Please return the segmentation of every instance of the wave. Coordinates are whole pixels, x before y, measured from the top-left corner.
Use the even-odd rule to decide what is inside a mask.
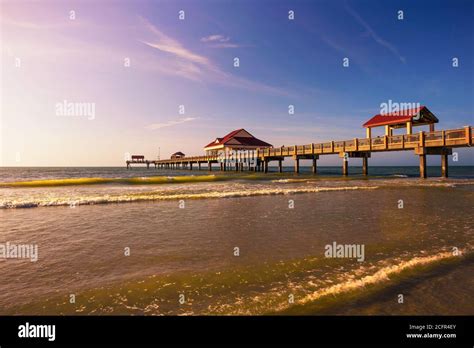
[[[406,272],[413,272],[410,277],[417,277],[419,272],[423,272],[428,267],[434,267],[448,261],[453,261],[457,259],[466,259],[473,256],[467,249],[460,252],[459,256],[455,256],[453,252],[443,251],[437,253],[429,256],[417,256],[408,260],[402,261],[396,264],[383,267],[370,274],[360,277],[362,278],[356,279],[360,273],[365,273],[368,269],[362,268],[350,274],[346,275],[345,280],[340,281],[335,284],[328,284],[315,291],[310,292],[306,292],[297,296],[296,293],[303,288],[302,284],[293,284],[292,289],[285,288],[284,290],[279,289],[272,293],[267,293],[265,296],[259,295],[252,300],[253,304],[250,306],[242,306],[238,308],[222,308],[226,311],[230,310],[230,314],[245,315],[253,315],[257,314],[254,309],[258,303],[267,302],[263,299],[267,296],[267,301],[272,304],[267,314],[313,314],[328,307],[337,304],[341,304],[344,298],[350,298],[352,302],[355,297],[362,297],[368,295],[372,292],[397,284],[398,279]],[[288,293],[294,293],[294,304],[289,305],[287,301],[273,300],[276,298],[280,298],[283,293],[286,297]],[[216,307],[212,310],[220,312],[220,308]]]
[[[390,280],[390,277],[400,273],[404,271],[418,266],[422,266],[434,263],[455,257],[452,252],[441,252],[432,256],[415,257],[407,261],[404,261],[398,264],[385,267],[377,271],[373,275],[368,275],[357,280],[352,280],[338,284],[319,290],[308,295],[299,301],[300,304],[303,304],[314,301],[326,296],[335,295],[367,287],[367,286]]]
[[[228,177],[213,175],[190,176],[180,176],[168,177],[164,176],[144,177],[122,178],[99,178],[95,177],[91,178],[80,178],[58,179],[35,180],[31,181],[26,181],[8,182],[0,183],[0,187],[8,188],[47,187],[69,186],[84,185],[118,184],[135,185],[158,184],[180,183],[201,182],[209,182],[222,180],[226,180]]]
[[[38,314],[93,314],[118,315],[122,314],[171,315],[238,315],[313,314],[338,306],[345,306],[346,301],[373,295],[378,291],[397,285],[406,278],[417,280],[429,269],[438,271],[440,266],[444,264],[472,260],[472,247],[466,247],[457,257],[446,249],[436,251],[432,254],[419,256],[412,255],[408,260],[383,259],[376,263],[346,271],[341,274],[341,263],[332,266],[328,277],[312,274],[315,268],[326,274],[327,266],[326,259],[316,258],[305,259],[266,265],[255,265],[251,267],[234,268],[230,271],[210,271],[203,273],[186,272],[173,274],[153,275],[119,283],[85,289],[75,305],[70,306],[68,301],[64,301],[64,296],[55,297],[47,300],[16,307],[6,310],[7,315],[31,313]],[[188,297],[193,300],[189,306],[181,306],[176,303],[176,292],[187,289]],[[294,294],[294,304],[288,303],[288,294]],[[313,291],[314,285],[320,288]]]
[[[359,186],[351,186],[347,187],[318,187],[286,188],[254,189],[235,191],[216,191],[196,193],[173,193],[167,194],[162,192],[158,193],[154,192],[136,193],[117,195],[92,196],[72,198],[70,197],[23,199],[8,201],[0,201],[0,209],[23,208],[63,206],[73,206],[103,204],[118,203],[125,203],[147,201],[157,201],[174,200],[197,199],[232,198],[260,196],[298,194],[307,193],[313,193],[339,191],[370,190],[378,189],[378,186],[367,187]]]

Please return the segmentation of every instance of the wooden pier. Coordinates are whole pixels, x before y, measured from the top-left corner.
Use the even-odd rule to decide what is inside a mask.
[[[248,153],[237,154],[237,157],[230,160],[223,156],[202,156],[186,157],[152,161],[145,160],[141,161],[127,161],[127,169],[133,164],[146,164],[148,168],[152,164],[159,169],[184,169],[188,170],[201,169],[212,171],[214,163],[218,165],[217,169],[221,171],[251,171],[268,173],[269,162],[278,161],[278,171],[283,172],[282,161],[288,157],[294,159],[294,172],[299,174],[300,160],[312,160],[312,173],[317,174],[317,161],[321,156],[338,154],[342,161],[342,169],[343,175],[349,175],[349,158],[362,158],[363,175],[368,175],[368,160],[373,152],[406,151],[413,151],[419,158],[421,178],[427,178],[426,165],[426,155],[437,155],[441,156],[442,177],[448,177],[448,155],[452,155],[452,148],[471,147],[474,141],[472,126],[467,126],[463,128],[425,132],[421,131],[416,134],[388,135],[372,138],[368,132],[368,138],[356,138],[348,140],[279,147],[275,148],[257,149]]]

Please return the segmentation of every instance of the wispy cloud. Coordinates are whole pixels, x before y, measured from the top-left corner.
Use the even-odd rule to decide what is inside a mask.
[[[263,83],[250,80],[233,75],[224,71],[206,57],[190,50],[177,40],[168,36],[144,18],[140,17],[142,23],[149,33],[153,34],[152,39],[138,41],[165,54],[169,55],[173,59],[162,60],[157,68],[161,72],[177,75],[191,80],[203,82],[217,83],[222,85],[250,90],[256,92],[261,92],[269,94],[289,96],[291,94],[280,88],[271,86]],[[226,37],[219,35],[212,35],[206,38],[207,42],[216,42],[220,45],[232,45],[232,43],[224,41],[219,42],[219,40],[226,40]]]
[[[151,124],[146,126],[147,129],[154,130],[169,127],[181,124],[188,122],[190,122],[197,119],[198,118],[192,117],[185,117],[187,118],[183,118],[176,120],[172,120],[162,123],[157,123]]]
[[[348,12],[351,15],[355,18],[357,22],[363,26],[367,32],[368,35],[377,43],[381,46],[387,49],[399,59],[402,63],[406,63],[406,59],[400,54],[396,46],[390,43],[379,36],[369,25],[356,11],[346,4],[345,8]]]
[[[215,35],[210,35],[206,37],[201,38],[200,42],[218,42],[223,43],[221,42],[226,42],[230,41],[230,37],[217,34],[213,34]]]
[[[210,35],[206,37],[201,38],[200,41],[207,44],[208,47],[215,48],[237,48],[242,47],[241,45],[231,42],[231,38],[228,36],[226,36],[218,34],[213,34],[215,35]]]
[[[141,41],[151,47],[155,48],[161,51],[172,54],[178,57],[191,62],[204,65],[210,65],[209,60],[205,57],[201,55],[196,54],[185,48],[184,48],[182,44],[176,40],[166,35],[155,26],[153,25],[144,18],[140,17],[141,22],[144,24],[147,29],[155,35],[155,39],[153,43],[144,41]]]

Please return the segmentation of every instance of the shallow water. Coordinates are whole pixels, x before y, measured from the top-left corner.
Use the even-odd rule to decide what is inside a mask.
[[[429,266],[434,276],[446,277],[445,263],[461,264],[470,258],[474,244],[474,189],[470,169],[453,179],[396,178],[393,173],[369,178],[354,176],[348,178],[281,175],[244,175],[208,181],[194,178],[175,183],[165,182],[141,185],[134,182],[115,182],[99,185],[89,185],[18,187],[2,186],[0,192],[0,242],[38,244],[39,258],[37,262],[9,259],[0,261],[0,311],[4,314],[252,314],[284,313],[307,314],[319,313],[374,314],[387,312],[379,305],[390,299],[376,297],[374,293],[420,279]],[[416,302],[406,306],[406,313],[431,314],[428,301],[433,301],[431,294],[449,296],[450,286],[439,289],[438,282],[425,282]],[[365,258],[363,262],[348,258],[331,259],[324,256],[325,246],[334,242],[365,245]],[[452,312],[462,314],[472,309],[472,298],[464,294],[451,303]],[[52,175],[27,173],[8,181],[3,171],[3,182],[72,178]],[[359,300],[358,305],[346,305],[347,297]],[[360,301],[368,297],[376,299],[362,306]],[[76,294],[76,304],[69,303],[70,294]],[[466,277],[472,278],[472,268],[466,267]],[[453,256],[454,246],[462,252],[461,256]],[[124,248],[130,248],[130,256],[124,256]],[[239,247],[239,256],[235,255],[235,247]],[[94,171],[89,177],[98,177]]]

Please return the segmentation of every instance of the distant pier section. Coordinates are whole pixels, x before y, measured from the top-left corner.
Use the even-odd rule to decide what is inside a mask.
[[[292,158],[294,162],[294,173],[300,173],[300,160],[310,160],[312,164],[312,172],[317,175],[317,161],[321,156],[338,154],[342,161],[342,175],[349,175],[349,158],[362,158],[363,175],[368,175],[368,161],[372,153],[379,152],[404,151],[413,151],[419,158],[420,178],[426,178],[426,155],[439,155],[441,159],[441,172],[443,177],[448,177],[448,156],[452,154],[453,148],[472,147],[474,141],[472,125],[461,128],[444,130],[435,130],[435,123],[440,122],[424,105],[419,108],[388,114],[374,116],[363,125],[366,129],[366,137],[347,140],[277,147],[256,138],[244,129],[234,131],[221,138],[217,139],[204,147],[206,155],[187,157],[181,152],[174,153],[170,159],[151,161],[145,160],[144,156],[134,155],[127,163],[127,169],[133,164],[146,164],[148,169],[152,163],[157,169],[188,170],[198,169],[228,171],[250,171],[267,173],[270,162],[274,161],[278,162],[278,173],[283,171],[282,163],[285,158]],[[372,129],[378,127],[384,127],[384,135],[372,137]],[[414,135],[413,126],[429,125],[429,131],[420,131]],[[393,135],[393,130],[406,127],[406,134]]]
[[[156,161],[154,161],[146,160],[144,155],[133,155],[132,154],[131,159],[126,161],[127,169],[130,169],[132,164],[145,164],[149,169],[150,165],[150,164],[154,164],[156,168]]]

